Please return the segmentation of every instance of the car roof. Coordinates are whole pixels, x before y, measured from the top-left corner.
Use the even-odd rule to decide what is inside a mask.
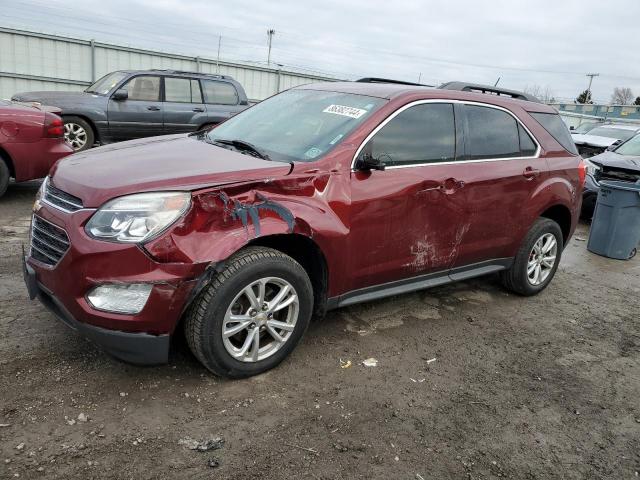
[[[364,95],[390,100],[395,100],[403,97],[414,99],[432,99],[455,100],[492,104],[506,108],[518,106],[530,112],[551,113],[558,113],[554,108],[540,103],[517,99],[507,96],[436,88],[424,86],[391,83],[341,82],[325,82],[302,85],[294,88],[299,89],[330,91],[349,94]]]

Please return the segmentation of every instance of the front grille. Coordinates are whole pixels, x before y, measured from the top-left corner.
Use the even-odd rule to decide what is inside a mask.
[[[68,212],[74,212],[83,208],[82,200],[59,189],[51,185],[48,179],[45,182],[43,192],[43,200],[48,203],[58,208]]]
[[[70,245],[69,239],[65,231],[61,228],[35,215],[32,218],[30,253],[31,257],[36,260],[47,265],[56,266],[68,250]]]
[[[596,179],[599,182],[605,180],[624,181],[634,183],[640,180],[640,172],[634,173],[623,171],[611,169],[604,167],[603,170],[597,172]]]

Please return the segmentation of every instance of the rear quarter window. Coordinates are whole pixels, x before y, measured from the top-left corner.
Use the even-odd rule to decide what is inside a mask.
[[[577,149],[571,137],[569,130],[558,114],[550,113],[529,112],[532,117],[546,129],[563,148],[574,155],[578,155]]]

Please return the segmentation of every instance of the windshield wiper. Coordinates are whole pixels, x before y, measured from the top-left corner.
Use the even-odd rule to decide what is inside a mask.
[[[252,152],[258,157],[265,160],[271,160],[268,154],[267,154],[262,150],[254,145],[248,142],[241,140],[214,139],[213,142],[218,143],[225,145],[231,145],[239,150],[243,150]]]

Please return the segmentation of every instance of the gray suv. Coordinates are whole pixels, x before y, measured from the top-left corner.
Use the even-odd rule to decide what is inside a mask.
[[[150,136],[196,131],[221,122],[248,107],[249,103],[243,87],[230,76],[170,70],[128,70],[109,73],[81,92],[67,92],[49,91],[18,93],[11,98],[15,102],[35,102],[60,108],[65,126],[65,137],[75,151],[85,150],[97,143],[104,144]]]

